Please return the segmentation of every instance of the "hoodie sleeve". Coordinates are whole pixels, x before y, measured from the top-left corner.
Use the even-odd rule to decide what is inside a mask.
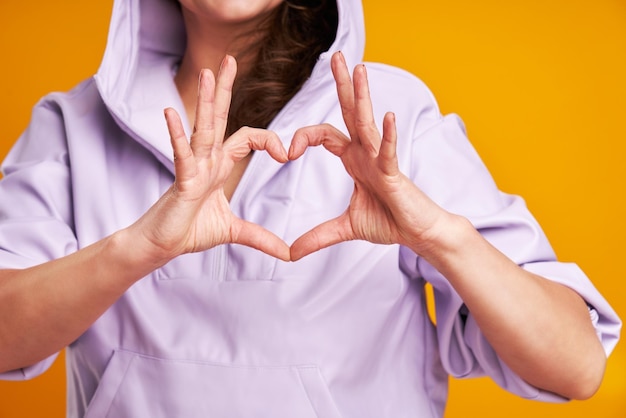
[[[16,143],[1,166],[3,177],[0,181],[0,269],[21,269],[64,256],[76,250],[77,246],[73,229],[71,195],[71,184],[64,126],[60,111],[53,101],[45,101],[39,103],[34,109],[30,125]],[[0,379],[17,380],[32,378],[44,372],[52,363],[57,356],[56,355],[30,367],[1,374]]]
[[[617,342],[621,324],[617,315],[584,274],[575,264],[559,262],[542,230],[520,197],[505,194],[498,190],[491,176],[468,140],[462,123],[457,116],[449,114],[417,138],[412,146],[411,176],[415,183],[435,201],[447,210],[468,218],[482,235],[496,247],[523,268],[574,289],[586,300],[596,332],[608,356]],[[442,362],[448,374],[457,377],[489,376],[504,389],[526,398],[557,402],[564,399],[527,384],[503,363],[486,340],[462,300],[443,275],[423,259],[417,257],[409,250],[403,247],[401,263],[411,270],[410,274],[424,279],[432,284],[435,296],[437,331]]]

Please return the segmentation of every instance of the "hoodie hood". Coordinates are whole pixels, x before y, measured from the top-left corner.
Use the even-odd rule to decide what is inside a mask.
[[[184,107],[172,79],[185,50],[186,38],[183,20],[178,4],[173,0],[115,0],[113,7],[109,33],[104,56],[95,78],[101,97],[118,124],[130,135],[155,153],[160,160],[171,167],[171,148],[164,119],[158,117],[166,107],[173,107],[183,116]],[[350,66],[354,65],[362,60],[364,48],[364,24],[361,0],[338,0],[338,28],[336,38],[329,51],[321,55],[310,78],[283,110],[287,110],[296,103],[313,99],[311,92],[321,85],[333,81],[329,66],[330,57],[333,52],[341,50]]]

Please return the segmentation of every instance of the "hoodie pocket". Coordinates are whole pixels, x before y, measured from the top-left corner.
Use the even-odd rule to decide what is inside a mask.
[[[111,359],[86,413],[85,417],[129,417],[152,418],[235,417],[310,418],[318,417],[341,418],[318,368],[313,366],[258,367],[225,365],[187,361],[170,360],[146,356],[118,349]]]

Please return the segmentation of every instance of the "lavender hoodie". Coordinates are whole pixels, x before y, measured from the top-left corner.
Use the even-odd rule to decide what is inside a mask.
[[[441,417],[447,397],[447,374],[462,377],[489,375],[504,388],[529,399],[561,400],[522,381],[497,357],[459,297],[441,274],[407,248],[356,241],[334,245],[294,263],[286,263],[244,246],[223,245],[202,253],[181,256],[136,283],[92,327],[67,348],[68,417],[386,417]],[[68,93],[49,94],[35,106],[30,124],[4,162],[0,193],[0,268],[23,268],[72,253],[136,221],[173,182],[172,153],[162,110],[170,105],[185,113],[172,79],[186,41],[179,11],[172,0],[115,0],[107,47],[99,72]],[[401,70],[380,64],[367,64],[377,122],[387,110],[396,113],[399,135],[398,153],[401,170],[442,207],[469,218],[488,240],[524,268],[576,289],[586,299],[598,334],[608,354],[617,342],[621,321],[576,265],[557,262],[548,241],[520,198],[500,192],[466,137],[462,122],[454,115],[442,116],[430,92],[417,78]],[[321,148],[309,149],[301,159],[281,165],[262,152],[255,153],[230,203],[234,214],[270,229],[289,243],[315,225],[341,214],[347,205],[354,185],[338,158]],[[287,146],[297,127],[327,122],[345,130],[329,66],[330,53],[341,49],[351,67],[362,60],[364,29],[360,0],[340,0],[338,36],[330,51],[322,55],[309,80],[270,125]],[[6,379],[29,379],[45,371],[55,356],[32,366],[1,375]],[[430,282],[435,290],[438,326],[434,326],[426,313],[424,283]]]

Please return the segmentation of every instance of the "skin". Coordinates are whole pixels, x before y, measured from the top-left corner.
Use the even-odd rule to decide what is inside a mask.
[[[490,245],[464,218],[448,213],[434,203],[399,171],[396,156],[396,134],[394,114],[385,114],[382,136],[374,124],[365,66],[357,65],[352,78],[340,52],[333,56],[332,67],[348,137],[331,125],[304,127],[296,132],[288,153],[274,133],[266,130],[243,128],[224,141],[226,121],[237,65],[233,58],[223,53],[235,44],[227,42],[229,31],[220,32],[223,43],[203,44],[205,30],[193,20],[220,19],[226,29],[250,20],[200,13],[194,6],[213,2],[184,0],[189,42],[176,82],[194,130],[188,143],[179,115],[172,109],[164,110],[175,158],[175,182],[149,210],[132,225],[66,257],[23,270],[0,270],[0,371],[12,370],[40,361],[74,341],[134,283],[180,254],[205,250],[228,242],[250,246],[282,260],[299,260],[306,255],[339,242],[358,239],[383,244],[397,243],[408,247],[439,269],[462,297],[487,339],[505,362],[531,384],[569,398],[584,399],[595,393],[602,379],[606,359],[582,299],[570,289],[523,270]],[[239,219],[230,211],[228,199],[239,180],[251,151],[268,152],[278,163],[299,158],[310,146],[320,145],[340,159],[356,185],[348,207],[343,214],[312,229],[290,245],[262,227]],[[257,0],[254,4],[269,6],[274,2]],[[195,84],[193,95],[188,86]],[[268,10],[261,7],[258,16]]]
[[[277,7],[284,0],[178,0],[183,8],[183,14],[189,17],[195,16],[195,20],[210,24],[204,26],[211,26],[216,27],[221,30],[221,27],[229,26],[232,31],[233,25],[245,25],[251,28],[268,13]]]

